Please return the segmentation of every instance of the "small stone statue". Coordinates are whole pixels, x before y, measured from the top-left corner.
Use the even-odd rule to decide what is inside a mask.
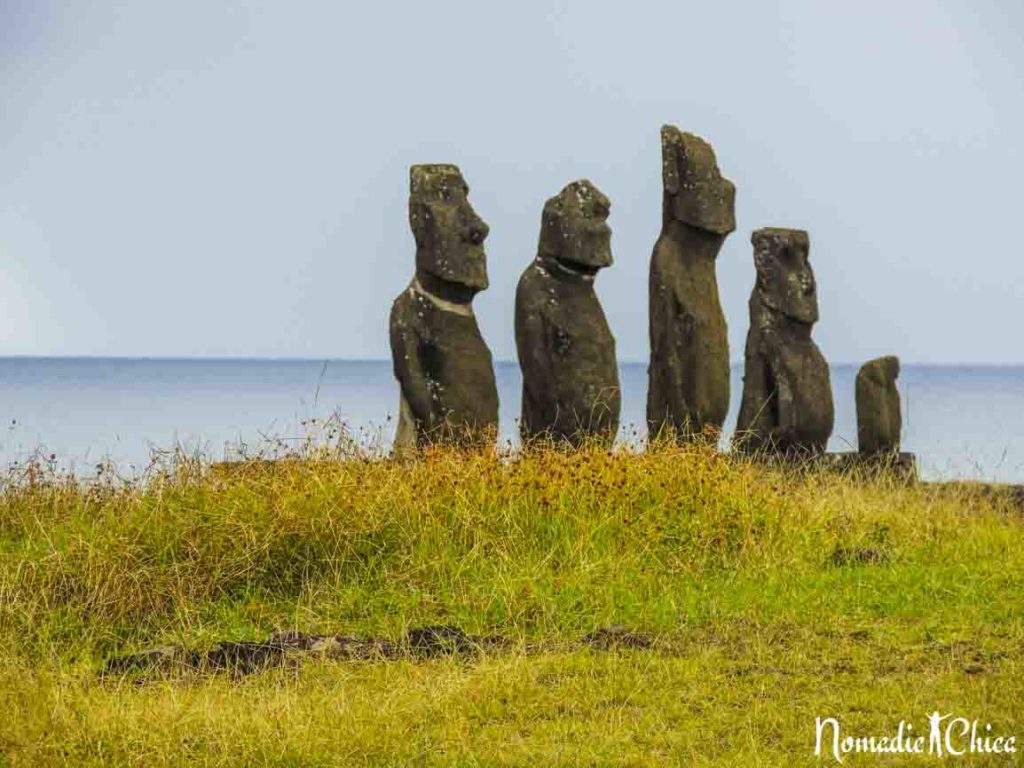
[[[455,165],[414,165],[410,172],[409,220],[416,244],[416,273],[409,287],[394,300],[390,318],[390,334],[394,371],[401,388],[400,416],[395,441],[395,451],[405,451],[434,442],[449,442],[462,445],[486,443],[497,438],[498,400],[491,353],[482,337],[471,304],[474,294],[489,287],[483,243],[490,230],[467,201],[468,186]]]
[[[750,325],[746,343],[743,397],[737,427],[736,443],[741,450],[793,455],[822,454],[834,426],[834,410],[828,364],[811,337],[812,326],[819,319],[814,275],[808,260],[809,240],[807,231],[767,228],[754,231],[752,238],[757,279],[749,301]]]
[[[898,454],[900,449],[901,423],[900,399],[896,384],[900,369],[899,360],[896,356],[886,356],[866,362],[860,369],[856,378],[855,393],[858,429],[858,448],[860,453],[865,455]]]
[[[703,140],[669,125],[661,129],[663,181],[663,225],[651,259],[649,287],[649,330],[651,350],[647,407],[648,432],[653,437],[670,434],[679,439],[718,435],[726,417],[730,394],[730,371],[726,320],[720,303],[716,274],[716,259],[727,235],[735,229],[735,186],[720,174],[713,148]]]
[[[610,445],[618,430],[621,399],[614,340],[594,289],[595,274],[612,263],[609,224],[610,201],[588,180],[579,180],[571,183],[544,205],[537,257],[520,277],[515,302],[515,328],[518,356],[523,378],[522,410],[520,429],[524,444],[542,437],[577,445],[589,436]]]

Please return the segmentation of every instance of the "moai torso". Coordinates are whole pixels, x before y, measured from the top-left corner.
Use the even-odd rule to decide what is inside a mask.
[[[417,272],[411,284],[393,303],[390,320],[390,334],[394,371],[401,390],[400,413],[394,448],[401,452],[433,442],[475,444],[493,441],[497,434],[498,400],[491,353],[482,337],[471,304],[473,296],[488,285],[483,244],[489,229],[473,210],[467,199],[468,189],[457,167],[448,165],[412,166],[409,215],[417,246]]]
[[[746,341],[743,395],[735,439],[736,444],[741,450],[788,454],[823,453],[834,424],[834,409],[827,361],[811,338],[811,330],[818,317],[815,280],[807,257],[809,244],[807,233],[799,230],[763,229],[753,233],[757,281],[749,302],[751,324]]]
[[[680,440],[719,433],[728,411],[730,380],[727,328],[719,297],[716,273],[716,258],[726,237],[735,227],[733,183],[721,176],[712,148],[700,138],[666,125],[662,130],[663,188],[663,227],[651,259],[649,286],[649,330],[651,350],[647,407],[648,430],[652,437],[670,434]]]
[[[611,264],[610,233],[606,220],[611,203],[587,180],[571,183],[545,205],[537,259],[524,271],[516,292],[515,325],[518,356],[523,377],[522,411],[520,429],[524,443],[544,437],[577,445],[589,436],[610,444],[617,433],[621,400],[614,340],[593,286],[597,271]]]
[[[901,414],[899,394],[896,384],[900,369],[898,357],[886,356],[869,361],[861,367],[856,377],[855,390],[858,430],[858,450],[863,454],[899,453],[900,448],[901,426]]]

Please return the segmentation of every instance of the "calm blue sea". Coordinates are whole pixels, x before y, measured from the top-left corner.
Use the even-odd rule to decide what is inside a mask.
[[[290,439],[305,435],[302,421],[338,413],[361,440],[386,447],[393,429],[399,394],[388,361],[88,359],[70,358],[0,358],[0,461],[6,466],[39,450],[56,456],[60,466],[88,473],[99,461],[110,460],[126,475],[147,465],[152,451],[180,444],[191,453],[202,452],[216,460],[233,455],[242,444],[251,450],[267,438]],[[1024,482],[1024,366],[972,367],[905,365],[899,381],[903,399],[905,449],[916,452],[926,478],[964,478]],[[832,450],[855,448],[854,366],[839,365],[832,367],[837,416]],[[646,389],[645,364],[627,364],[622,367],[623,407],[621,438],[643,437]],[[497,364],[503,437],[514,440],[520,397],[519,370],[514,362]],[[743,370],[733,368],[733,401],[727,428],[734,426]]]

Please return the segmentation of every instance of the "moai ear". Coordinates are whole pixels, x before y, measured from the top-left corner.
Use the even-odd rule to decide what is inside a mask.
[[[562,251],[562,220],[564,212],[562,199],[559,195],[546,200],[542,214],[542,223],[538,247],[539,255],[551,257],[558,256]]]
[[[410,201],[408,207],[410,227],[413,233],[416,244],[421,247],[425,245],[428,238],[429,228],[432,222],[433,215],[429,203]]]
[[[679,168],[679,150],[678,131],[675,127],[666,125],[661,128],[662,156],[663,186],[666,192],[673,195],[678,194],[680,189]]]

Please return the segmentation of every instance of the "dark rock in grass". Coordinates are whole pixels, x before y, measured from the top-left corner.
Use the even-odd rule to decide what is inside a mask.
[[[268,641],[280,643],[289,650],[314,655],[321,655],[327,658],[341,660],[358,660],[391,659],[396,658],[400,653],[399,645],[377,637],[362,638],[351,636],[310,634],[287,631],[275,633]]]
[[[611,231],[607,223],[611,201],[587,179],[572,182],[544,204],[537,256],[521,275],[516,294],[515,311],[516,344],[523,380],[520,430],[524,444],[540,438],[577,445],[590,436],[610,445],[618,430],[621,399],[614,339],[593,286],[597,271],[613,264],[610,246]]]
[[[713,148],[701,138],[666,125],[661,130],[663,181],[663,225],[651,258],[649,284],[649,333],[651,350],[647,407],[648,430],[652,437],[669,434],[684,439],[718,434],[729,410],[730,376],[727,327],[719,296],[716,273],[716,259],[726,237],[735,229],[735,186],[720,174]]]
[[[754,231],[752,238],[757,279],[749,301],[750,325],[746,343],[743,393],[735,440],[736,447],[743,451],[790,456],[815,456],[823,453],[834,424],[834,410],[828,363],[811,337],[811,331],[819,316],[815,280],[808,258],[809,240],[807,232],[800,230],[768,228]]]
[[[492,635],[471,635],[452,625],[431,625],[411,629],[407,632],[405,645],[408,651],[414,655],[424,657],[448,656],[462,654],[472,654],[501,648],[508,645],[509,641],[504,637]]]
[[[195,665],[197,655],[177,646],[162,646],[136,653],[112,658],[107,661],[103,670],[103,675],[122,675],[134,672],[149,672],[159,670],[168,671],[175,668],[189,668]]]
[[[896,384],[900,369],[899,360],[894,356],[886,356],[869,361],[860,368],[856,377],[855,392],[858,430],[858,451],[868,455],[895,454],[900,451],[901,421],[900,399]]]
[[[466,445],[487,444],[497,438],[498,400],[491,353],[483,339],[472,308],[472,297],[489,286],[483,242],[490,231],[468,202],[468,187],[456,165],[415,165],[410,172],[409,220],[416,242],[416,273],[409,287],[394,300],[390,317],[390,336],[394,373],[401,390],[400,413],[394,449],[402,452],[438,442]]]
[[[830,564],[836,567],[868,565],[881,565],[889,562],[890,558],[887,552],[871,548],[853,547],[837,547],[830,556]]]
[[[250,674],[281,665],[284,660],[287,647],[277,642],[252,642],[240,641],[218,643],[201,656],[200,669],[211,671],[227,671],[237,675]]]
[[[584,644],[598,650],[629,649],[649,649],[653,644],[653,639],[650,635],[635,632],[623,625],[612,625],[607,627],[602,627],[587,635],[583,639]]]

